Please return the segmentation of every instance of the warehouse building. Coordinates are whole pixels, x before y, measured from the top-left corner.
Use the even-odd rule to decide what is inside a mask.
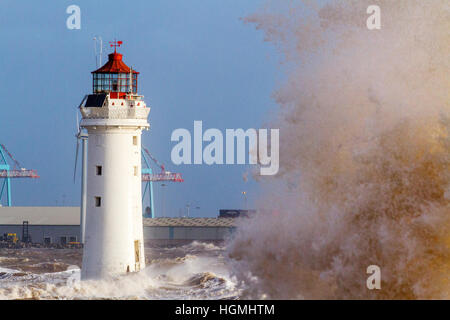
[[[144,241],[152,243],[173,244],[196,240],[203,241],[223,241],[232,235],[236,228],[236,219],[230,218],[155,218],[151,219],[144,219]]]
[[[21,242],[29,236],[29,240],[34,243],[42,243],[49,244],[53,243],[62,244],[66,244],[69,242],[77,242],[80,238],[80,211],[79,207],[0,207],[0,236],[10,233],[15,233]]]
[[[80,241],[80,207],[0,207],[0,236],[10,233],[16,234],[19,239],[23,241],[28,236],[33,243],[56,244],[66,244],[70,242],[76,242]],[[236,228],[236,219],[231,218],[143,218],[144,232],[144,241],[148,243],[165,244],[174,244],[196,240],[205,241],[222,241],[232,235]]]

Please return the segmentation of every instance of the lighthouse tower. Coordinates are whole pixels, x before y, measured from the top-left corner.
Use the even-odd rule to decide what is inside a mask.
[[[88,145],[85,238],[81,276],[82,279],[105,278],[130,272],[136,272],[145,267],[143,236],[141,193],[141,131],[150,127],[147,119],[150,109],[146,105],[142,96],[137,94],[137,82],[138,72],[128,67],[122,60],[122,55],[116,51],[116,47],[122,45],[121,41],[113,41],[114,53],[109,54],[108,62],[93,73],[93,93],[85,96],[80,106],[82,116],[81,127],[88,131]]]

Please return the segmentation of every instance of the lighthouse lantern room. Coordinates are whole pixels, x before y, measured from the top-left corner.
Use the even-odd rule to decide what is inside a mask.
[[[86,202],[86,217],[80,220],[85,221],[84,249],[81,275],[82,279],[105,278],[130,272],[137,272],[145,266],[142,217],[141,188],[141,132],[150,128],[147,119],[150,109],[145,103],[142,96],[137,93],[137,78],[139,73],[126,65],[122,60],[122,55],[115,50],[123,42],[113,41],[114,52],[109,55],[108,62],[97,70],[93,71],[93,93],[85,96],[79,108],[82,115],[81,127],[88,132],[88,148]]]
[[[110,98],[125,98],[127,93],[137,93],[137,77],[139,73],[126,65],[122,60],[123,55],[118,53],[115,48],[114,53],[109,54],[109,58],[106,64],[97,70],[92,72],[93,76],[93,93],[110,93]],[[122,41],[118,41],[113,44],[114,47],[122,45]]]

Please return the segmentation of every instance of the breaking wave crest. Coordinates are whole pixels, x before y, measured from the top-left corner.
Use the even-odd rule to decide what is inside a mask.
[[[239,280],[245,284],[245,296],[260,298],[446,299],[450,298],[450,90],[450,5],[448,1],[390,0],[376,1],[381,8],[382,30],[370,31],[366,28],[366,9],[372,2],[360,0],[330,1],[323,5],[304,0],[297,6],[267,5],[263,10],[245,19],[265,32],[266,40],[274,43],[283,55],[283,65],[288,78],[274,94],[280,108],[277,118],[269,126],[280,128],[280,175],[259,180],[266,191],[259,204],[260,208],[271,209],[272,214],[261,214],[238,228],[238,233],[229,248],[229,255],[234,261],[234,271]],[[381,269],[381,290],[368,290],[366,285],[368,265],[378,265]]]
[[[239,297],[240,292],[236,287],[234,280],[230,275],[222,255],[223,247],[199,242],[171,248],[164,247],[146,248],[149,256],[148,266],[140,272],[117,277],[113,279],[80,281],[80,268],[75,265],[68,265],[65,256],[71,253],[72,261],[81,262],[81,251],[52,249],[20,249],[7,252],[21,257],[21,259],[2,259],[14,264],[14,268],[0,267],[0,299],[235,299]],[[30,260],[36,263],[30,268]],[[64,271],[54,271],[64,267]]]

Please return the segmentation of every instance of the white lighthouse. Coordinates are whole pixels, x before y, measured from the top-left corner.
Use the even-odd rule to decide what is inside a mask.
[[[116,47],[123,43],[119,41],[112,44],[115,48],[114,53],[109,54],[109,61],[93,73],[93,93],[86,96],[79,107],[82,115],[81,127],[88,131],[88,147],[85,237],[81,277],[83,279],[105,278],[130,272],[136,272],[145,267],[143,236],[141,192],[141,130],[150,128],[147,119],[150,109],[145,103],[142,96],[137,94],[137,77],[139,73],[127,66],[122,60],[122,55],[116,52]]]

